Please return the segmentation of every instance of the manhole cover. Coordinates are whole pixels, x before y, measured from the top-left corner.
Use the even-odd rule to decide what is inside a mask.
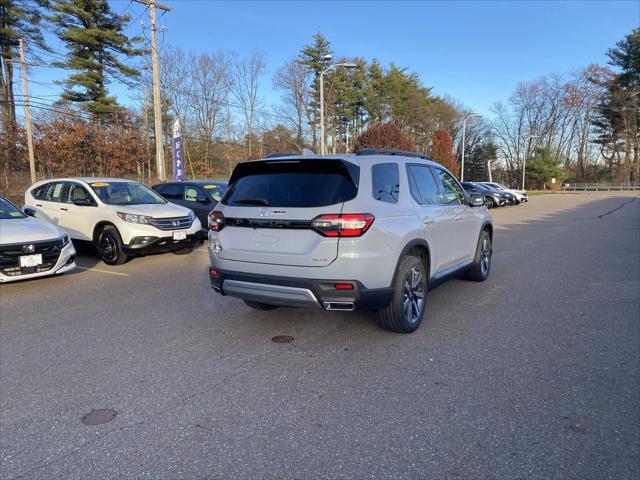
[[[114,419],[117,415],[116,411],[112,409],[98,409],[96,410],[92,410],[81,418],[81,421],[83,424],[92,426],[107,423]]]
[[[272,338],[273,343],[289,343],[293,341],[294,337],[286,335],[277,335]]]

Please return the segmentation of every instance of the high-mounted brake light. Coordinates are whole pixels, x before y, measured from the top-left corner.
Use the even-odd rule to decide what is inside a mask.
[[[208,225],[210,230],[215,231],[219,231],[223,228],[225,224],[224,219],[224,215],[219,211],[211,211],[208,216]]]
[[[324,236],[333,237],[357,237],[362,235],[366,232],[373,222],[375,217],[370,214],[325,214],[317,217],[312,220],[312,225],[314,229]]]

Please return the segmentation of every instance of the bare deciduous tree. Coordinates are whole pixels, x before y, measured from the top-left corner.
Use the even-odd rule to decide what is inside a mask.
[[[260,79],[265,73],[266,66],[263,53],[256,51],[251,55],[236,62],[233,68],[233,73],[231,81],[231,91],[234,97],[238,102],[245,120],[247,133],[247,145],[249,158],[252,154],[254,130],[254,123],[259,102],[258,94]]]
[[[310,101],[310,90],[312,78],[309,69],[297,59],[291,59],[282,67],[276,72],[273,82],[275,88],[282,92],[281,98],[283,105],[281,110],[282,115],[288,118],[292,127],[296,133],[296,141],[298,146],[302,147],[304,143],[303,137],[305,120],[308,122],[309,110],[308,105]]]

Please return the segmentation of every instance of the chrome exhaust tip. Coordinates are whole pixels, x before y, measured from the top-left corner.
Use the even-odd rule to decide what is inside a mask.
[[[355,307],[353,302],[323,302],[323,306],[325,310],[338,311],[353,311]]]

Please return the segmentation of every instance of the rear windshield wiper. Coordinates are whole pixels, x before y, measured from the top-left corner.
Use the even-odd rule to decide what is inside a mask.
[[[257,199],[245,198],[247,199],[243,199],[235,200],[233,201],[233,205],[254,205],[269,206],[269,202],[265,199],[255,198]]]

